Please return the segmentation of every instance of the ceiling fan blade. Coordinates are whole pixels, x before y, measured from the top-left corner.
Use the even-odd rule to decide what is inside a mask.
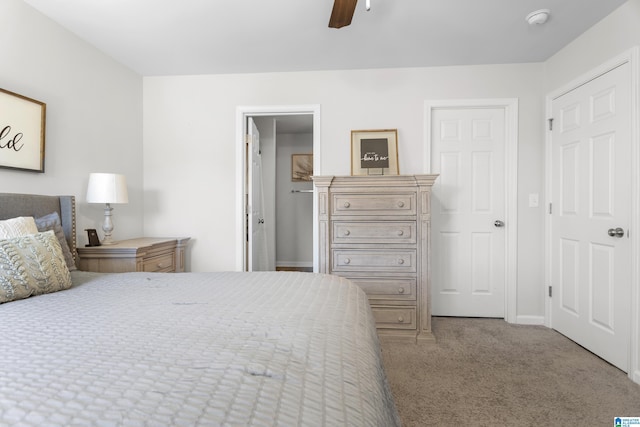
[[[329,23],[329,28],[339,28],[350,25],[352,20],[353,15],[356,7],[357,0],[335,0],[332,12]]]

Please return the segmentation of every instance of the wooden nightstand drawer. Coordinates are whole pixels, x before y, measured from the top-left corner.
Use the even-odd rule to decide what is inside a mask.
[[[354,194],[334,193],[332,201],[332,215],[416,215],[416,193],[400,194],[396,193],[394,194],[376,193],[368,194]]]
[[[376,271],[393,272],[416,273],[416,250],[410,249],[391,249],[383,250],[364,249],[360,250],[344,249],[337,249],[332,251],[332,270],[337,272],[360,271]]]
[[[416,329],[417,324],[416,317],[416,307],[388,306],[373,306],[372,309],[377,328],[404,329]]]
[[[365,291],[371,302],[382,300],[412,301],[416,301],[416,292],[417,278],[411,278],[381,277],[380,278],[366,277],[354,277],[346,276],[352,281]]]
[[[333,224],[333,242],[337,244],[355,244],[362,243],[366,244],[370,243],[375,244],[381,243],[416,244],[416,221],[389,221],[367,222],[335,221]]]
[[[145,259],[144,258],[143,265],[143,271],[148,272],[171,272],[175,271],[175,257],[173,251],[166,254]]]
[[[136,239],[122,240],[110,245],[77,248],[79,260],[79,269],[85,271],[110,273],[129,272],[180,272],[184,271],[184,254],[189,238],[138,238]]]

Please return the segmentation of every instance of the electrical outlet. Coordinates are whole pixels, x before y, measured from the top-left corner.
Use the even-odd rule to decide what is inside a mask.
[[[535,208],[539,207],[539,194],[535,193],[531,193],[530,195],[529,193],[529,207]]]

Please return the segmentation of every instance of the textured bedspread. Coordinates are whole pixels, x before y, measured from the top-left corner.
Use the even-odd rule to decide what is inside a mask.
[[[0,305],[0,359],[0,425],[41,426],[275,426],[399,426],[397,413],[384,376],[376,334],[366,295],[352,283],[338,277],[303,273],[189,273],[177,274],[131,273],[107,275],[73,272],[74,288]]]

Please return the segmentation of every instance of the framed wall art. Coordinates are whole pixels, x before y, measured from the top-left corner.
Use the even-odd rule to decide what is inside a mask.
[[[292,182],[308,182],[312,180],[313,170],[313,154],[292,154]]]
[[[0,167],[44,173],[46,103],[41,102],[0,88]]]
[[[355,130],[351,132],[351,175],[399,175],[397,143],[398,145],[397,129],[385,129],[383,130]]]

